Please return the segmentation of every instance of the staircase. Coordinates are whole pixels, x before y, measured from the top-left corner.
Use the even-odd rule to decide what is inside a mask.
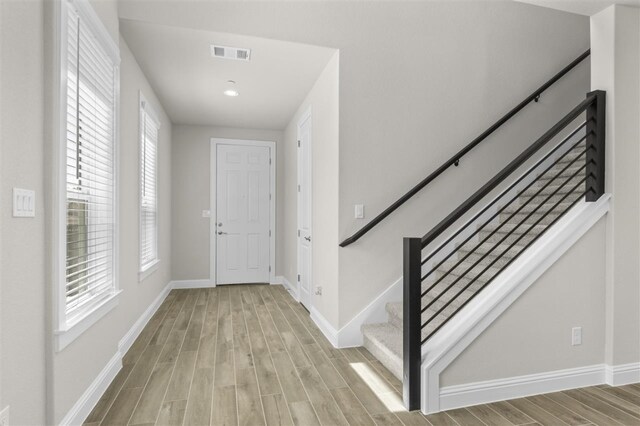
[[[402,300],[386,304],[387,322],[362,325],[363,345],[403,383],[403,398],[407,410],[422,409],[425,414],[439,410],[439,374],[457,356],[502,312],[550,265],[546,260],[568,241],[576,242],[587,223],[592,225],[598,214],[604,214],[608,197],[604,197],[605,161],[605,91],[593,91],[580,103],[422,237],[403,237]],[[344,248],[354,243],[446,171],[458,165],[462,158],[528,105],[538,101],[542,93],[589,56],[591,51],[586,51],[359,230],[339,244]]]
[[[582,141],[570,150],[565,157],[548,170],[535,177],[535,183],[512,202],[505,206],[493,221],[479,228],[477,235],[457,247],[448,259],[442,262],[422,284],[422,290],[425,295],[422,299],[422,322],[433,319],[422,331],[423,340],[439,328],[474,296],[484,286],[495,277],[533,241],[552,226],[554,222],[577,201],[584,198],[584,177],[586,144]],[[402,380],[403,368],[403,303],[399,301],[386,304],[388,319],[387,323],[367,324],[362,327],[364,346],[390,370],[398,379]]]

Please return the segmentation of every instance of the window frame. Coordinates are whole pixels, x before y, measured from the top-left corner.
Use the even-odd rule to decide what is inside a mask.
[[[117,306],[120,292],[119,281],[119,136],[120,66],[120,56],[118,46],[87,0],[64,0],[52,3],[55,17],[54,52],[54,87],[53,122],[54,136],[51,152],[53,158],[51,191],[52,209],[52,244],[51,267],[53,280],[54,345],[57,352],[62,350],[105,315]],[[67,225],[67,179],[66,175],[67,127],[67,55],[68,8],[74,8],[81,21],[111,59],[114,67],[113,128],[113,194],[112,198],[113,220],[113,285],[109,292],[75,312],[68,314],[66,297]]]
[[[160,263],[159,248],[159,193],[158,189],[159,183],[159,151],[160,137],[159,133],[161,125],[158,115],[140,90],[139,95],[139,179],[138,183],[139,199],[139,242],[138,246],[139,252],[138,260],[139,266],[139,282],[143,281],[154,272],[158,269]],[[155,180],[155,214],[156,216],[154,234],[155,234],[155,259],[144,264],[142,262],[143,208],[142,180],[144,171],[143,169],[144,165],[143,161],[145,137],[145,122],[147,115],[156,127],[158,135],[156,139]]]

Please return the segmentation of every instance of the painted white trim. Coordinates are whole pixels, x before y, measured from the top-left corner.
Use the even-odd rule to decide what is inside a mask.
[[[597,201],[592,203],[580,202],[557,222],[555,226],[542,236],[524,253],[493,281],[492,285],[479,294],[432,338],[422,347],[421,386],[421,408],[424,413],[432,413],[441,411],[439,376],[442,372],[457,357],[532,284],[597,222],[609,209],[611,194],[606,194]]]
[[[273,284],[282,284],[285,288],[298,303],[299,301],[299,290],[297,285],[295,286],[290,283],[285,276],[279,276],[275,278],[280,282],[272,283]]]
[[[269,284],[272,285],[282,285],[284,277],[282,276],[275,276],[270,282]]]
[[[118,45],[109,33],[88,0],[71,0],[57,3],[54,7],[55,21],[54,50],[55,94],[56,98],[52,112],[54,133],[58,137],[53,141],[51,174],[52,212],[52,243],[53,247],[52,264],[52,294],[54,329],[54,350],[60,351],[117,305],[117,297],[120,292],[119,287],[119,240],[120,220],[119,212],[120,200],[119,189],[120,117],[120,54]],[[113,174],[113,244],[116,248],[113,252],[113,290],[105,299],[98,301],[79,314],[80,319],[68,318],[66,311],[66,277],[65,273],[66,233],[66,174],[67,70],[67,8],[73,8],[81,19],[90,29],[91,33],[110,56],[114,64],[114,134],[113,157],[114,161]]]
[[[313,130],[312,107],[310,104],[299,118],[296,127],[296,138],[297,142],[296,155],[297,177],[296,184],[298,189],[301,187],[303,173],[302,160],[301,156],[302,152],[300,143],[301,139],[301,130],[304,124],[308,122],[309,128],[309,145],[308,150],[309,156],[308,169],[307,171],[309,180],[308,185],[308,189],[311,193],[309,199],[309,226],[311,234],[308,246],[309,248],[308,277],[309,289],[308,300],[303,300],[301,287],[299,278],[302,274],[301,267],[303,263],[301,260],[302,242],[300,232],[301,228],[302,202],[301,193],[299,189],[296,193],[296,216],[297,220],[296,225],[296,271],[298,278],[296,284],[298,288],[297,295],[297,300],[304,305],[308,309],[312,312],[314,307],[313,274],[313,245],[314,241],[313,214]]]
[[[138,223],[139,227],[138,232],[138,250],[139,282],[141,282],[156,270],[160,261],[159,257],[160,235],[159,229],[161,212],[159,208],[160,204],[159,182],[160,170],[160,131],[161,123],[152,105],[148,101],[141,90],[139,90],[139,111],[138,134],[138,152],[139,156],[138,161]],[[143,228],[142,211],[143,207],[142,184],[141,185],[143,170],[142,158],[144,154],[146,131],[145,127],[146,117],[148,115],[155,126],[156,126],[157,134],[155,150],[155,180],[154,184],[155,194],[155,227],[154,231],[155,235],[154,245],[155,253],[155,259],[144,265],[142,263],[142,244]]]
[[[198,279],[196,280],[175,280],[170,283],[173,289],[188,289],[209,288],[215,288],[216,285],[209,279]]]
[[[173,283],[170,281],[151,304],[136,321],[118,343],[118,349],[102,370],[89,386],[64,417],[60,423],[62,425],[78,425],[82,424],[98,402],[106,390],[122,367],[122,359],[149,321],[166,298],[173,287]]]
[[[107,364],[85,391],[61,421],[59,425],[79,425],[83,424],[85,420],[96,405],[108,387],[122,367],[122,353],[117,351]]]
[[[271,195],[270,204],[270,228],[271,232],[270,241],[270,263],[269,282],[275,280],[275,267],[276,261],[275,254],[276,250],[275,245],[275,240],[277,231],[276,226],[276,202],[277,196],[276,187],[276,172],[277,154],[275,141],[268,141],[237,139],[218,138],[210,138],[210,145],[210,223],[210,236],[209,240],[210,244],[209,256],[210,268],[210,281],[214,287],[217,283],[216,272],[216,229],[217,217],[216,202],[217,198],[216,191],[216,170],[217,160],[216,156],[217,148],[217,144],[232,144],[268,147],[270,150],[271,161],[270,166],[270,191]]]
[[[338,332],[320,312],[313,306],[310,311],[310,317],[325,336],[334,347],[338,347]]]
[[[620,386],[633,383],[640,383],[640,362],[632,363],[611,366],[607,365],[605,369],[605,382],[611,386]]]
[[[575,388],[604,384],[605,368],[603,364],[588,366],[506,378],[445,387],[440,390],[440,410],[446,410],[505,400]]]
[[[153,261],[144,267],[146,268],[138,272],[138,281],[141,282],[143,281],[152,274],[159,268],[160,260],[161,259],[157,258]]]
[[[144,327],[155,313],[169,293],[173,286],[172,282],[169,282],[147,309],[143,313],[119,342],[118,347],[119,351],[124,355],[129,349],[135,340],[140,334]]]
[[[119,290],[113,292],[101,300],[89,309],[82,312],[79,318],[75,318],[71,321],[66,322],[65,328],[54,331],[55,349],[57,353],[62,350],[96,323],[117,306],[119,301],[119,295],[123,290]]]
[[[337,336],[337,348],[343,348],[361,346],[363,345],[363,335],[361,329],[362,325],[366,324],[386,322],[388,319],[388,314],[386,310],[387,303],[401,301],[403,296],[402,291],[402,278],[399,278],[351,320],[338,331]]]

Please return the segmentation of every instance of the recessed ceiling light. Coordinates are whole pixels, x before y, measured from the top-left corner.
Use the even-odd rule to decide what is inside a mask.
[[[223,93],[227,96],[231,97],[235,97],[239,95],[239,92],[236,90],[235,85],[235,81],[231,80],[230,79],[227,83],[227,88]]]

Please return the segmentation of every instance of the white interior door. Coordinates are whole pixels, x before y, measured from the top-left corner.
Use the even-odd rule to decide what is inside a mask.
[[[216,155],[216,280],[217,284],[252,283],[269,282],[270,244],[270,148],[263,146],[255,146],[235,144],[216,144]]]
[[[298,277],[299,297],[302,304],[310,311],[312,304],[312,204],[311,190],[312,188],[311,175],[311,115],[306,115],[298,125]]]

